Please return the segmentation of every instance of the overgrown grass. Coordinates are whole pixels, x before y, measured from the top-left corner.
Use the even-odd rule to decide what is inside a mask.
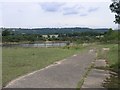
[[[111,88],[118,88],[119,87],[120,89],[120,80],[119,76],[120,68],[120,62],[118,56],[119,51],[118,44],[101,44],[103,45],[98,45],[98,59],[105,59],[107,62],[109,66],[105,68],[111,70],[117,74],[111,74],[110,78],[107,78],[105,81],[105,83],[103,83],[103,86],[110,89]],[[108,48],[111,50],[107,51],[103,51],[103,48]]]
[[[110,68],[116,71],[117,69],[118,71],[118,60],[119,62],[118,57],[118,44],[101,44],[103,45],[98,45],[98,57],[96,58],[101,59],[105,59],[109,65],[109,69]],[[103,48],[108,48],[111,50],[105,50],[107,51],[103,50]]]
[[[3,73],[3,86],[4,86],[10,81],[13,79],[17,78],[17,77],[31,72],[45,67],[55,62],[56,61],[57,61],[70,56],[74,54],[74,53],[78,53],[83,48],[82,46],[81,49],[77,49],[77,50],[73,48],[71,49],[55,48],[19,48],[21,47],[7,48],[3,47],[2,57],[3,61],[2,59]]]

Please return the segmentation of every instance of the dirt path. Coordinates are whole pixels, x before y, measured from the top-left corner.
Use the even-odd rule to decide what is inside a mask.
[[[14,80],[7,85],[6,88],[76,88],[78,83],[83,77],[83,76],[87,69],[95,59],[96,55],[94,51],[93,50],[91,51],[85,52],[77,55],[73,55],[73,56],[64,60],[53,65],[48,66],[48,67],[38,71],[36,71],[27,75],[21,77],[15,80]]]

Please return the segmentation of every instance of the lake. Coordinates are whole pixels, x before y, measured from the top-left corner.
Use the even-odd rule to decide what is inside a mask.
[[[1,46],[6,47],[63,47],[67,45],[67,42],[40,42],[42,43],[38,43],[26,44],[4,44]]]

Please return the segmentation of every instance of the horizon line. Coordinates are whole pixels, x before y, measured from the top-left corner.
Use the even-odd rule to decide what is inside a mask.
[[[1,28],[10,28],[23,29],[37,29],[50,28],[83,28],[96,29],[109,29],[112,27],[97,27],[93,28],[91,27],[81,27],[77,26],[73,26],[71,27],[31,27],[33,28],[27,27],[0,27]],[[115,29],[115,28],[111,28],[113,29]]]

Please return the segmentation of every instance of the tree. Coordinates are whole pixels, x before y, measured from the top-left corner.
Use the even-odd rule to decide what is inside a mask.
[[[6,30],[5,30],[3,31],[2,32],[2,36],[9,36],[10,35],[10,31]]]
[[[110,6],[111,11],[115,13],[116,13],[115,16],[115,23],[116,23],[120,24],[120,0],[112,0],[113,2]]]

